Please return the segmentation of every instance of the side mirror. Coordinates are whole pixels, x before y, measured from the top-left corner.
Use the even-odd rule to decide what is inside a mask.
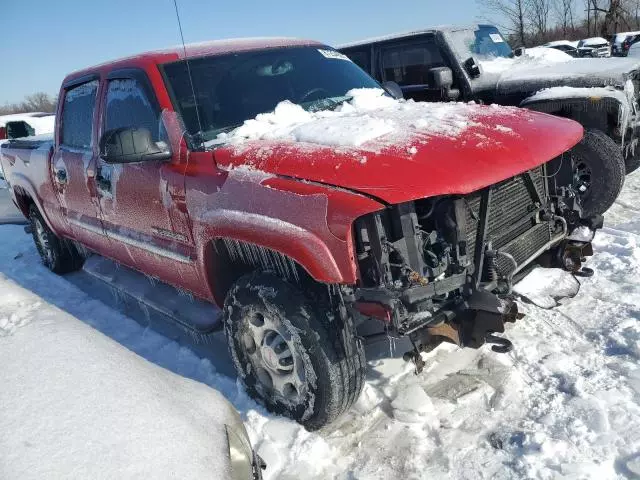
[[[395,82],[391,81],[387,81],[383,83],[382,82],[382,86],[385,91],[395,99],[403,99],[404,95],[402,90],[400,86]]]
[[[153,142],[150,130],[143,128],[125,128],[127,127],[106,131],[100,139],[100,157],[107,163],[134,163],[146,161],[162,161],[170,159],[172,155],[170,148],[165,142]]]
[[[525,54],[526,48],[524,47],[519,47],[514,50],[514,56],[519,57]]]
[[[447,67],[436,67],[430,69],[429,73],[433,80],[433,84],[435,88],[443,90],[449,90],[453,84],[453,77],[452,70]]]
[[[453,83],[453,73],[450,67],[437,67],[429,69],[429,75],[433,85],[433,88],[440,90],[443,100],[450,101],[456,101],[460,95],[460,91],[457,89],[452,89]]]

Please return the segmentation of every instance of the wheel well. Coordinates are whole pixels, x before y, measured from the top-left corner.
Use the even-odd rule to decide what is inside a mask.
[[[18,207],[26,218],[29,218],[29,213],[31,205],[34,205],[35,203],[31,196],[21,187],[14,187],[14,193],[16,200],[17,207]]]
[[[610,136],[620,136],[616,131],[619,123],[618,104],[616,100],[602,99],[600,104],[596,105],[585,102],[565,104],[557,104],[543,103],[536,105],[525,105],[525,107],[534,110],[547,113],[556,116],[574,120],[581,124],[586,129],[595,129],[600,130]]]
[[[277,251],[258,245],[233,239],[219,238],[210,242],[205,252],[205,261],[206,269],[212,288],[212,292],[217,304],[222,306],[228,291],[235,282],[242,276],[256,270],[269,271],[292,283],[306,286],[321,285],[313,279],[301,265],[291,258]]]

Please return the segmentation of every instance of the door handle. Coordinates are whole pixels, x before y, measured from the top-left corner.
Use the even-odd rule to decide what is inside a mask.
[[[56,179],[58,183],[63,185],[67,183],[67,171],[64,169],[56,169],[55,174]]]
[[[98,187],[98,189],[104,192],[110,192],[111,190],[111,180],[102,176],[101,171],[99,168],[97,174],[95,177],[96,183]]]

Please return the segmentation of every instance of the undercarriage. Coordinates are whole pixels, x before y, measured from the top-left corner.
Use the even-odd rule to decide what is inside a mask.
[[[558,187],[546,170],[556,171],[556,164],[550,163],[465,196],[441,196],[399,204],[358,219],[354,232],[361,283],[353,292],[353,313],[361,318],[376,318],[383,323],[385,336],[408,336],[414,346],[410,356],[420,369],[420,351],[429,350],[443,341],[476,349],[488,341],[496,352],[505,352],[511,349],[510,341],[494,334],[504,332],[504,323],[514,321],[521,316],[511,294],[513,282],[528,272],[535,262],[550,267],[561,267],[574,272],[580,271],[584,260],[592,253],[590,237],[571,235],[577,228],[590,232],[602,226],[602,217],[582,218],[577,194],[569,188]]]

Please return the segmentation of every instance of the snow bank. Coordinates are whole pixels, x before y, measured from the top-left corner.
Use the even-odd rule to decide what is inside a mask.
[[[386,95],[382,89],[354,89],[346,94],[352,99],[344,102],[332,110],[310,112],[289,101],[280,102],[273,112],[259,114],[231,132],[220,134],[217,139],[206,143],[209,147],[223,143],[238,145],[249,140],[278,140],[328,146],[364,148],[368,145],[370,149],[377,150],[386,146],[401,146],[410,142],[414,135],[441,136],[454,137],[481,121],[484,115],[495,115],[500,112],[510,115],[515,111],[507,107],[483,109],[472,104],[456,103],[416,103],[412,101],[396,100]]]
[[[520,57],[509,58],[499,57],[489,60],[482,60],[479,62],[482,69],[486,73],[497,74],[515,69],[521,70],[529,70],[565,62],[574,61],[574,58],[564,52],[556,49],[543,47],[534,47],[526,49]]]
[[[204,478],[229,479],[225,424],[232,425],[239,421],[237,414],[221,394],[201,384],[181,377],[148,362],[82,322],[45,302],[0,274],[0,438],[0,477],[9,479],[78,478]]]

